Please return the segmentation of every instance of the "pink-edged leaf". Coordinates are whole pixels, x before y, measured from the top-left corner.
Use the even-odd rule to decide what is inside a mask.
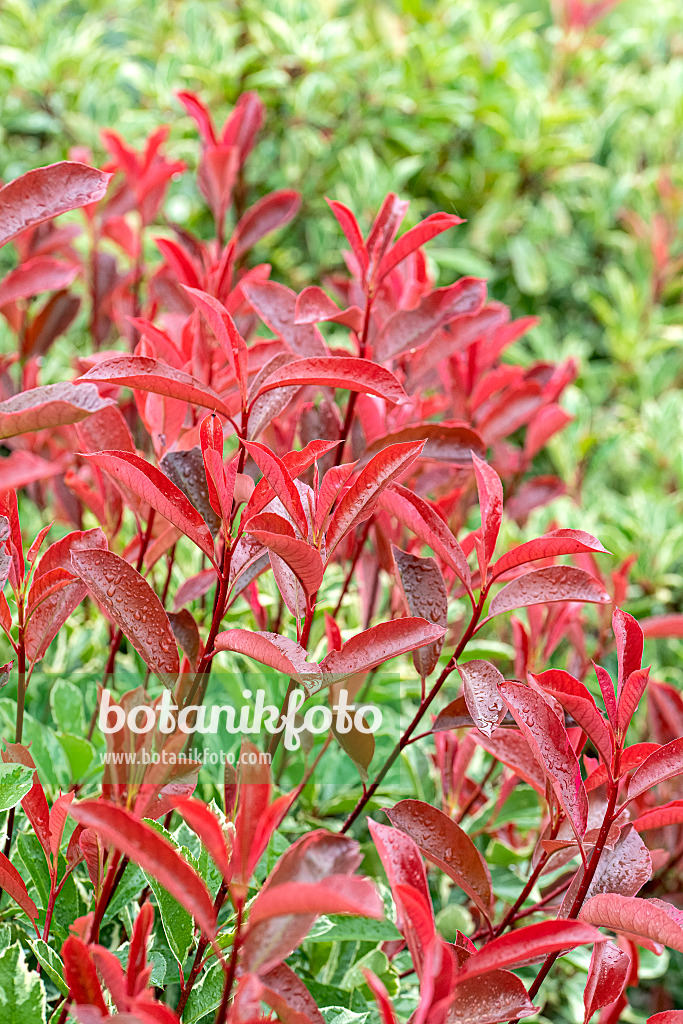
[[[214,646],[217,651],[231,651],[251,658],[289,676],[302,684],[309,693],[314,692],[322,683],[320,668],[317,663],[309,662],[305,650],[293,640],[274,633],[253,631],[237,628],[218,633]]]
[[[238,259],[250,249],[262,238],[290,222],[300,209],[301,203],[301,196],[299,192],[289,189],[283,189],[271,193],[258,200],[240,219],[235,229],[237,241],[234,258]]]
[[[56,568],[48,571],[35,578],[29,593],[30,608],[27,614],[27,624],[25,630],[25,644],[28,660],[33,663],[42,658],[63,624],[85,597],[87,593],[87,589],[80,579],[64,569]]]
[[[175,810],[179,813],[198,836],[226,881],[230,879],[229,850],[226,841],[226,836],[216,817],[202,801],[195,799],[185,799],[176,804]]]
[[[361,274],[364,275],[368,266],[368,255],[358,223],[352,211],[344,204],[335,200],[326,199],[344,234],[357,260]]]
[[[442,574],[434,558],[419,558],[392,545],[394,558],[402,590],[411,616],[421,617],[444,628],[447,626],[448,610],[448,596]],[[420,647],[413,652],[413,662],[422,679],[430,675],[437,663],[443,644],[443,638],[427,646]]]
[[[78,273],[78,265],[66,263],[53,257],[45,256],[37,256],[14,268],[0,283],[0,307],[12,302],[36,296],[44,291],[57,291],[67,288],[74,280]]]
[[[617,700],[619,702],[625,683],[632,673],[641,668],[643,652],[643,631],[634,617],[620,608],[616,608],[613,615],[612,624],[616,642],[618,665]]]
[[[643,634],[646,639],[668,638],[678,638],[683,637],[683,614],[668,614],[646,618],[641,620],[640,624]]]
[[[136,454],[123,451],[102,451],[97,453],[81,454],[82,458],[104,470],[116,481],[132,491],[195,543],[211,560],[215,561],[213,538],[203,518],[181,490],[160,470]]]
[[[631,672],[624,682],[618,701],[617,720],[617,728],[623,736],[626,732],[648,683],[650,667],[643,669],[639,668]]]
[[[265,547],[284,561],[294,573],[306,592],[310,596],[316,593],[322,582],[324,570],[323,563],[319,551],[304,541],[292,537],[258,528],[258,521],[263,517],[259,516],[250,521],[245,530]]]
[[[119,627],[144,660],[145,664],[168,685],[173,686],[179,671],[179,658],[175,639],[166,613],[158,597],[147,582],[127,561],[110,551],[81,551],[72,551],[71,560],[73,570],[83,581],[114,623]]]
[[[103,198],[111,175],[78,162],[64,161],[33,170],[12,181],[0,189],[0,246],[4,245],[27,228],[34,226],[68,211],[96,202]]]
[[[494,551],[502,520],[503,508],[503,490],[499,476],[491,466],[473,453],[472,458],[478,491],[481,516],[481,526],[483,546],[483,559],[480,568],[482,576],[486,576],[486,571]]]
[[[559,529],[534,540],[522,544],[501,556],[491,568],[491,576],[495,578],[512,569],[538,559],[577,553],[608,553],[599,541],[589,534],[579,530]]]
[[[402,475],[418,459],[425,442],[418,441],[389,446],[375,456],[363,469],[345,493],[336,508],[326,533],[327,554],[329,559],[339,543],[348,532],[369,518],[376,506],[379,498],[388,485]]]
[[[634,828],[639,832],[676,825],[683,824],[683,800],[677,800],[646,811],[633,821]]]
[[[483,455],[485,451],[485,445],[481,438],[472,428],[465,424],[454,424],[425,422],[409,426],[373,441],[364,454],[360,465],[365,463],[378,452],[395,443],[422,440],[426,441],[420,457],[434,459],[447,463],[453,467],[469,468],[472,462],[472,452]]]
[[[313,324],[323,322],[331,322],[338,323],[349,328],[358,334],[362,331],[363,313],[359,307],[353,306],[343,310],[338,307],[330,297],[320,288],[316,286],[311,286],[304,289],[297,298],[295,313],[295,324]]]
[[[465,702],[476,727],[487,736],[491,736],[506,714],[506,706],[499,692],[499,684],[505,680],[499,670],[489,662],[481,660],[474,660],[456,666],[463,681]]]
[[[97,363],[85,374],[78,379],[77,383],[93,381],[112,384],[155,393],[167,397],[187,402],[216,411],[229,417],[229,410],[220,398],[205,384],[180,370],[151,357],[137,356],[123,356],[119,358],[107,359]]]
[[[511,967],[550,953],[574,948],[580,945],[605,942],[605,937],[597,929],[582,921],[557,920],[543,922],[526,926],[499,937],[489,942],[480,950],[470,956],[462,967],[459,977],[465,979],[488,973],[494,970]]]
[[[482,309],[486,295],[486,281],[467,276],[451,285],[433,290],[423,298],[415,309],[399,310],[388,318],[373,344],[373,353],[378,362],[384,362],[408,351],[412,351],[427,343],[437,330],[455,318],[475,315]]]
[[[242,441],[243,445],[258,467],[275,494],[280,500],[303,536],[307,536],[308,528],[307,521],[299,492],[285,463],[264,445],[257,442]],[[248,509],[244,511],[252,515],[255,504],[250,501]],[[247,521],[243,515],[243,522]]]
[[[534,570],[506,584],[493,599],[489,608],[489,618],[520,607],[563,601],[572,601],[604,604],[609,603],[611,599],[609,594],[600,582],[584,570],[570,566],[558,565]]]
[[[444,628],[434,624],[421,617],[407,617],[378,624],[358,634],[343,644],[339,651],[330,651],[319,665],[323,673],[336,681],[359,672],[366,671],[390,659],[441,639],[445,632]]]
[[[387,274],[397,266],[409,255],[433,238],[454,226],[464,223],[464,220],[456,215],[440,212],[431,215],[414,227],[405,232],[400,238],[385,254],[381,260],[375,276],[375,281],[378,285]]]
[[[638,767],[654,752],[661,749],[659,744],[650,742],[631,745],[622,752],[619,765],[619,778]],[[586,788],[589,792],[604,784],[609,779],[605,765],[601,764],[586,778]]]
[[[385,811],[392,824],[412,838],[424,855],[441,869],[468,895],[487,918],[491,915],[492,895],[491,876],[485,861],[467,834],[441,810],[419,800],[406,799]]]
[[[579,915],[581,921],[627,935],[637,941],[640,936],[683,953],[683,915],[673,906],[658,899],[644,899],[608,893],[595,895],[583,905]]]
[[[522,734],[515,730],[497,729],[493,735],[489,737],[479,731],[472,734],[476,743],[498,760],[514,771],[521,779],[529,784],[539,795],[544,796],[547,788],[546,777],[530,746]]]
[[[569,673],[562,670],[549,670],[532,676],[538,684],[551,693],[584,731],[596,748],[606,765],[611,765],[613,744],[609,729],[592,696],[586,686]]]
[[[588,1023],[593,1014],[617,1000],[624,990],[630,969],[631,961],[627,953],[609,940],[594,947],[589,968],[587,983],[584,992],[584,1003],[585,1009],[584,1024]]]
[[[80,824],[95,831],[105,843],[118,849],[146,872],[154,877],[195,919],[205,935],[211,938],[215,932],[216,916],[212,901],[203,880],[166,839],[128,810],[110,803],[96,800],[86,800],[70,804],[69,814]]]
[[[679,737],[651,753],[634,773],[629,782],[627,794],[629,801],[667,780],[683,773],[683,737]]]
[[[399,405],[407,402],[407,396],[399,381],[389,370],[369,360],[348,356],[322,356],[295,360],[274,371],[261,385],[257,397],[277,388],[293,386],[314,385],[318,387],[333,387],[373,395],[383,399],[393,405]]]
[[[378,506],[393,515],[434,551],[453,571],[471,593],[471,572],[465,555],[460,545],[445,522],[428,502],[403,486],[394,484],[382,492],[378,500]]]
[[[506,680],[499,686],[502,696],[536,758],[550,781],[579,841],[586,831],[588,816],[588,801],[577,758],[566,730],[550,706],[538,692],[519,683]]]
[[[38,917],[38,909],[29,895],[25,884],[18,871],[4,854],[0,852],[0,886],[18,905],[27,915],[31,921],[35,922]]]
[[[95,386],[78,386],[68,381],[29,389],[13,396],[0,403],[0,439],[6,439],[26,432],[48,429],[78,422],[106,407],[113,404],[112,400],[101,398]]]
[[[285,915],[349,914],[380,919],[384,916],[383,906],[376,889],[369,880],[346,875],[333,875],[314,883],[290,882],[268,887],[260,893],[250,907],[249,920],[252,925],[269,918]]]
[[[449,1011],[449,1024],[494,1024],[530,1016],[539,1010],[533,1005],[521,980],[509,971],[493,970],[486,974],[485,983],[476,978],[461,980],[456,979],[453,1005]]]

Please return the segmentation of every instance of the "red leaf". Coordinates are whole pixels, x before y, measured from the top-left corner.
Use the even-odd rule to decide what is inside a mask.
[[[490,738],[478,731],[473,734],[475,742],[494,757],[510,768],[542,796],[546,793],[546,777],[524,736],[515,730],[499,729]]]
[[[66,263],[53,257],[37,256],[14,268],[0,283],[0,307],[12,302],[36,296],[44,291],[57,291],[67,288],[74,280],[78,273],[78,265]]]
[[[341,202],[335,200],[325,199],[341,227],[344,234],[357,260],[361,276],[364,276],[368,266],[368,256],[361,232],[356,219],[351,210]]]
[[[95,965],[87,947],[78,936],[70,935],[63,944],[61,953],[64,964],[64,976],[69,989],[70,997],[77,1005],[92,1007],[105,1018],[109,1016],[100,985]]]
[[[419,441],[410,443],[392,445],[376,455],[363,469],[343,496],[336,508],[326,533],[327,556],[328,560],[344,536],[352,529],[368,519],[376,507],[379,497],[388,485],[405,472],[415,461],[421,453],[424,443]]]
[[[393,240],[407,211],[409,203],[399,199],[395,193],[388,193],[383,201],[366,241],[366,246],[372,270],[373,281],[375,272],[387,248]]]
[[[594,745],[607,766],[611,766],[613,744],[609,729],[590,692],[582,683],[569,673],[561,670],[549,670],[531,677],[540,685],[550,692],[581,727]]]
[[[83,581],[114,623],[123,631],[151,671],[159,675],[166,685],[174,686],[179,670],[179,658],[175,640],[165,611],[157,595],[139,573],[124,559],[110,551],[82,551],[72,551],[71,558],[73,570]]]
[[[253,631],[237,628],[218,633],[214,646],[217,651],[231,651],[251,658],[289,676],[302,684],[309,694],[315,692],[323,684],[319,665],[308,661],[306,651],[294,641],[275,633]]]
[[[640,624],[643,634],[646,639],[683,637],[683,614],[669,614],[650,617],[641,620]]]
[[[365,464],[371,457],[391,444],[421,440],[426,441],[420,457],[434,459],[447,463],[453,467],[470,468],[472,460],[472,451],[483,455],[485,451],[484,443],[478,434],[466,424],[450,424],[426,422],[407,427],[373,441],[364,454],[360,464]]]
[[[565,529],[553,531],[541,537],[518,546],[501,556],[492,567],[491,576],[495,578],[516,567],[538,559],[577,553],[608,553],[597,539],[582,531]]]
[[[403,593],[411,616],[421,617],[446,629],[448,614],[448,598],[445,584],[440,570],[434,558],[420,558],[407,553],[392,545],[393,554]],[[413,662],[422,679],[430,675],[437,663],[443,644],[443,638],[429,645],[419,648],[413,652]]]
[[[579,840],[585,834],[588,818],[588,801],[577,758],[566,730],[551,708],[538,692],[519,683],[506,680],[500,686],[500,692],[536,758],[550,780]]]
[[[317,592],[322,582],[324,570],[323,563],[319,551],[304,541],[277,533],[270,532],[257,528],[257,524],[252,520],[247,524],[246,531],[258,541],[284,561],[300,581],[309,598]]]
[[[565,601],[589,602],[605,604],[610,602],[610,596],[601,583],[588,573],[581,569],[569,566],[557,565],[534,570],[510,582],[493,598],[489,610],[489,618],[514,609],[531,605]]]
[[[477,314],[483,306],[486,295],[486,282],[480,278],[465,277],[446,287],[435,289],[421,299],[416,309],[399,310],[389,317],[373,343],[373,355],[380,362],[385,362],[408,350],[412,351],[427,343],[437,330],[453,319]]]
[[[15,395],[0,403],[0,439],[5,439],[27,432],[56,427],[76,423],[103,408],[113,404],[112,399],[102,399],[94,386],[79,387],[69,382],[64,382],[30,389]]]
[[[16,450],[0,460],[0,471],[2,482],[2,487],[8,490],[18,490],[36,481],[59,475],[63,472],[63,466],[58,462],[51,462],[29,451]]]
[[[324,322],[331,322],[338,323],[349,328],[358,334],[362,331],[363,314],[358,306],[352,306],[342,311],[322,289],[316,286],[311,286],[304,289],[299,295],[296,302],[295,317],[295,324],[306,324]]]
[[[464,684],[464,694],[467,707],[477,728],[489,737],[502,721],[506,712],[506,707],[498,688],[504,678],[498,669],[487,661],[475,660],[456,666]]]
[[[648,683],[650,667],[643,669],[639,668],[631,673],[624,682],[618,702],[617,723],[618,729],[623,736],[628,728]]]
[[[6,741],[6,750],[2,752],[2,762],[7,763],[13,763],[22,764],[34,770],[32,788],[21,801],[22,807],[27,816],[44,852],[49,866],[51,853],[50,818],[47,800],[32,757],[28,748],[19,743],[11,743]]]
[[[302,451],[289,453],[284,456],[281,461],[290,476],[295,477],[311,466],[319,458],[335,447],[340,442],[334,441],[311,440]],[[265,476],[256,486],[243,513],[243,521],[246,522],[249,518],[262,510],[269,502],[275,492]]]
[[[629,801],[665,781],[683,773],[683,736],[659,748],[649,755],[645,761],[636,770],[630,780],[627,795]]]
[[[672,825],[683,824],[683,800],[676,800],[659,807],[646,811],[633,821],[634,828],[640,833],[649,829],[655,829],[662,828]]]
[[[269,485],[280,500],[298,528],[301,535],[306,537],[308,533],[308,526],[306,517],[299,492],[284,462],[264,445],[257,442],[242,441],[243,445],[254,460]],[[253,506],[250,500],[249,515],[253,514]],[[242,522],[246,522],[245,515]]]
[[[623,896],[634,896],[650,879],[652,872],[652,864],[649,852],[637,832],[629,822],[623,829],[613,849],[605,848],[602,852],[597,869],[584,898],[588,899],[600,893],[616,893]],[[568,917],[573,906],[584,877],[584,868],[580,867],[564,897],[558,917]]]
[[[397,1018],[386,988],[379,978],[370,970],[363,967],[361,969],[366,982],[377,1004],[382,1024],[398,1024],[398,1018]]]
[[[33,170],[14,180],[0,189],[0,247],[26,229],[70,210],[96,202],[103,198],[111,175],[81,163],[66,161]]]
[[[38,917],[38,910],[35,904],[28,894],[25,883],[16,869],[4,854],[0,852],[0,886],[11,897],[34,923]]]
[[[259,976],[262,987],[261,999],[274,1010],[278,1019],[284,1024],[325,1024],[324,1019],[315,1001],[302,981],[287,964],[281,963]]]
[[[381,508],[393,515],[434,551],[453,571],[471,593],[471,573],[463,550],[445,522],[428,502],[403,486],[395,484],[381,494],[378,503]]]
[[[226,841],[226,837],[217,819],[204,803],[196,799],[185,799],[176,804],[175,809],[196,833],[219,869],[224,879],[229,881],[231,874],[229,862],[229,851]]]
[[[197,288],[184,286],[184,290],[189,294],[195,306],[202,313],[229,361],[234,375],[239,383],[242,396],[246,398],[248,370],[248,357],[246,343],[240,334],[231,316],[222,304],[211,295]]]
[[[351,914],[381,919],[384,915],[382,903],[374,886],[369,880],[341,875],[333,875],[315,883],[291,882],[270,886],[260,893],[250,907],[249,920],[251,925],[270,918],[285,915]]]
[[[540,409],[529,425],[526,433],[524,447],[525,455],[530,459],[534,458],[552,436],[563,429],[574,418],[567,411],[557,404],[551,404]]]
[[[191,376],[154,358],[139,356],[124,356],[100,361],[76,382],[97,381],[147,391],[214,410],[225,416],[229,416],[229,410],[220,398],[205,384]]]
[[[468,895],[487,918],[491,915],[492,898],[491,877],[485,861],[467,834],[442,811],[419,800],[406,799],[401,801],[392,808],[385,811],[393,825],[410,836],[425,856],[439,867]]]
[[[680,911],[663,901],[656,899],[643,899],[615,894],[606,893],[594,896],[585,903],[579,914],[581,920],[591,924],[625,934],[637,941],[641,936],[683,952],[683,919]]]
[[[616,641],[618,665],[617,702],[619,702],[624,685],[633,672],[641,668],[643,651],[643,632],[634,617],[617,607],[613,613],[612,624]]]
[[[434,237],[455,226],[464,223],[463,219],[455,215],[439,212],[429,216],[413,228],[404,233],[382,258],[375,276],[375,283],[379,284],[388,273],[397,266],[409,255]]]
[[[218,140],[216,136],[212,118],[208,109],[196,94],[188,91],[179,91],[175,94],[185,108],[188,113],[195,121],[199,129],[203,142],[218,146]]]
[[[416,843],[409,835],[395,828],[384,825],[368,818],[368,826],[388,879],[392,892],[399,886],[407,886],[415,890],[423,899],[429,908],[431,903],[425,868]]]
[[[390,659],[442,638],[445,632],[444,628],[419,617],[407,617],[380,623],[358,634],[343,644],[339,651],[330,651],[319,665],[326,676],[332,676],[335,682],[350,675],[368,670]]]
[[[215,931],[215,913],[211,898],[202,879],[165,838],[124,808],[97,800],[85,800],[70,805],[69,814],[84,827],[94,829],[105,843],[118,849],[154,878],[195,918],[205,935],[211,938]]]
[[[297,296],[295,292],[279,283],[268,281],[250,281],[241,286],[244,294],[250,304],[271,330],[282,338],[294,354],[300,357],[325,356],[327,349],[318,329],[312,325],[298,325],[295,321]]]
[[[475,978],[456,981],[453,1006],[449,1009],[448,1024],[491,1024],[526,1017],[536,1012],[538,1008],[534,1007],[521,980],[509,971],[493,970],[487,973],[485,983]]]
[[[491,466],[473,453],[472,458],[476,479],[481,515],[481,524],[483,547],[480,568],[482,578],[486,578],[486,572],[494,551],[502,520],[503,508],[503,490],[499,476]]]
[[[614,689],[614,684],[608,672],[602,666],[593,664],[609,720],[613,728],[616,729],[618,717],[616,699]]]
[[[404,404],[407,400],[407,396],[399,381],[389,370],[369,360],[347,356],[322,356],[295,360],[274,371],[262,384],[256,397],[278,388],[296,385],[314,385],[318,387],[333,387],[373,395],[384,399],[392,405]]]
[[[238,222],[234,233],[237,241],[234,259],[238,259],[263,237],[288,223],[301,208],[301,196],[296,190],[284,189],[270,193],[259,200],[245,212]]]
[[[654,751],[660,749],[660,745],[656,743],[640,743],[626,748],[622,753],[620,761],[620,777],[642,764]],[[604,784],[608,777],[605,765],[601,765],[586,778],[586,787],[587,791],[593,790]]]
[[[683,1010],[668,1010],[656,1014],[647,1020],[647,1024],[683,1024]]]
[[[470,956],[462,967],[459,978],[466,979],[495,970],[519,965],[529,960],[553,952],[570,949],[583,944],[606,942],[604,936],[589,924],[567,920],[554,920],[530,925],[504,935],[487,943],[482,949]]]
[[[630,969],[631,961],[627,954],[612,942],[608,941],[594,947],[591,959],[586,987],[584,991],[584,1003],[585,1009],[584,1024],[587,1024],[594,1013],[618,999],[624,990]]]

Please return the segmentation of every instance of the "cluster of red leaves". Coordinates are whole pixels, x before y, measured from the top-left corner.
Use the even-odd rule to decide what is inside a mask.
[[[347,272],[297,294],[248,259],[255,244],[296,215],[300,197],[288,190],[265,196],[235,219],[226,243],[226,220],[244,191],[243,169],[264,116],[257,96],[244,95],[219,134],[199,98],[184,92],[179,98],[200,129],[199,185],[215,221],[215,238],[207,242],[176,226],[154,240],[161,262],[147,267],[144,242],[182,165],[164,156],[165,129],[154,133],[140,154],[111,131],[103,137],[112,160],[104,173],[76,161],[35,171],[0,189],[0,240],[14,239],[19,263],[0,284],[0,311],[18,337],[17,352],[0,366],[0,435],[11,453],[3,460],[0,506],[0,582],[13,590],[15,611],[0,591],[0,623],[15,653],[18,682],[17,737],[3,758],[35,768],[20,735],[24,696],[33,668],[87,594],[110,623],[109,679],[123,636],[185,709],[203,699],[214,656],[234,651],[280,672],[307,697],[347,680],[352,692],[387,660],[410,652],[423,687],[417,714],[368,786],[374,743],[364,734],[336,737],[364,777],[363,793],[340,833],[308,832],[283,855],[251,903],[247,897],[257,863],[298,792],[272,798],[269,774],[245,766],[226,791],[225,822],[193,796],[198,765],[131,773],[108,763],[99,799],[60,795],[50,808],[38,777],[21,804],[48,860],[50,903],[40,912],[8,856],[0,855],[0,883],[48,942],[55,900],[71,871],[86,866],[94,903],[61,949],[72,1014],[84,1024],[110,1016],[105,989],[121,1020],[179,1021],[196,979],[214,954],[226,976],[216,1022],[255,1022],[264,1003],[286,1024],[321,1024],[322,1017],[304,985],[285,963],[320,914],[384,915],[373,883],[357,876],[359,845],[344,834],[366,809],[457,668],[463,693],[438,711],[429,728],[443,789],[442,809],[409,799],[386,811],[391,826],[368,822],[392,891],[399,927],[411,956],[421,991],[413,1020],[422,1024],[483,1024],[525,1017],[557,955],[580,944],[595,943],[586,992],[586,1021],[601,1009],[601,1024],[618,1020],[638,967],[638,947],[683,949],[683,919],[673,903],[636,895],[675,862],[639,837],[683,826],[683,805],[666,787],[683,772],[683,702],[671,687],[650,683],[658,741],[627,744],[628,729],[647,684],[641,628],[617,607],[625,598],[628,564],[605,579],[595,558],[606,552],[596,537],[559,528],[495,557],[504,512],[519,523],[564,489],[556,477],[534,475],[534,458],[569,418],[558,401],[575,374],[574,364],[518,366],[502,359],[507,348],[534,324],[486,298],[486,282],[468,277],[435,289],[423,245],[460,222],[452,215],[436,213],[398,236],[408,205],[390,193],[365,237],[353,213],[337,200],[328,203],[349,246],[342,254]],[[127,970],[99,941],[103,916],[130,860],[172,894],[196,922],[196,953],[175,1012],[154,996],[146,954],[154,911],[143,902],[132,934]],[[514,824],[496,828],[494,818],[518,785],[538,792],[543,813],[528,880],[513,905],[500,911],[485,858],[459,822],[487,805],[486,784],[497,771],[497,794],[487,833],[514,848],[523,843]],[[77,280],[88,288],[92,351],[77,358],[73,380],[40,385],[41,356],[78,316]],[[447,943],[437,932],[423,856],[447,875],[471,905],[476,932]],[[517,679],[508,679],[490,662],[460,660],[470,640],[496,616],[525,608],[527,621],[511,617]],[[196,832],[221,876],[215,894],[172,844],[146,822],[175,812]],[[48,527],[24,550],[16,493],[18,487],[72,530],[39,555]],[[325,616],[326,655],[315,661],[309,650],[324,581],[342,566],[344,576],[336,612]],[[166,607],[177,546],[198,549],[208,567],[184,580]],[[595,669],[606,717],[583,681],[592,661],[610,653],[609,622],[612,609],[618,686],[599,664]],[[352,580],[360,593],[362,630],[344,641],[338,613]],[[77,229],[55,226],[54,216],[82,206],[89,236],[86,253],[73,244]],[[159,739],[123,731],[108,738],[110,752],[135,750]],[[566,866],[562,879],[530,909],[524,903],[545,874]],[[366,973],[385,1024],[397,1019],[381,980]],[[188,607],[213,589],[215,599],[205,635]],[[239,600],[258,628],[221,628],[225,614]],[[275,611],[260,599],[259,578],[271,571],[281,600]],[[485,781],[467,775],[479,747],[492,759]],[[597,605],[598,647],[586,640],[585,604]],[[544,963],[529,990],[512,969],[541,959]],[[539,671],[562,644],[570,670]],[[59,852],[68,815],[75,820],[61,876]],[[677,631],[677,621],[648,623],[648,636]],[[126,712],[144,701],[142,688],[120,698]],[[166,583],[156,591],[152,570],[166,558]],[[164,736],[164,749],[179,753],[186,735]],[[227,960],[220,940],[230,928],[233,946]],[[516,927],[530,913],[555,918]],[[106,350],[115,331],[127,348]],[[651,1020],[674,1024],[676,1011]],[[83,531],[85,515],[100,525]],[[124,541],[132,517],[137,534]]]

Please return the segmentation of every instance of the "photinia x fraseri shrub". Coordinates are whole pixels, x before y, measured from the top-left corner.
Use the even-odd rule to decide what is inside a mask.
[[[299,194],[285,189],[248,204],[244,169],[264,120],[259,98],[245,93],[220,131],[199,96],[178,95],[200,132],[197,187],[209,207],[213,238],[200,238],[163,216],[170,186],[187,168],[166,154],[167,129],[157,130],[139,153],[112,131],[102,137],[111,159],[101,172],[78,160],[33,171],[0,190],[0,238],[14,243],[18,262],[0,284],[0,311],[17,342],[1,369],[0,621],[11,658],[2,672],[18,691],[3,755],[0,797],[7,813],[0,876],[11,923],[0,952],[0,970],[20,978],[34,1021],[254,1021],[272,1015],[286,1023],[320,1024],[332,1006],[377,1014],[385,1024],[406,1018],[467,1024],[520,1020],[539,1011],[555,960],[568,951],[590,947],[582,989],[586,1020],[617,1021],[638,978],[640,950],[683,949],[683,919],[674,899],[681,850],[667,853],[665,836],[683,825],[676,787],[683,772],[683,706],[679,694],[643,669],[644,631],[625,610],[629,564],[610,570],[598,538],[560,526],[510,546],[503,523],[525,526],[531,512],[565,491],[561,479],[547,472],[546,443],[570,421],[560,398],[577,373],[574,363],[517,365],[505,354],[535,323],[487,297],[486,282],[470,276],[437,288],[423,247],[462,221],[440,212],[401,232],[408,205],[390,193],[369,226],[342,203],[327,200],[342,242],[337,273],[296,293],[252,255],[299,212]],[[278,689],[273,729],[256,744],[245,736],[236,768],[227,763],[220,785],[200,781],[201,760],[187,756],[193,722],[206,721],[215,665],[253,666]],[[397,695],[404,721],[377,740],[361,714],[317,737],[300,725],[281,742],[291,702],[300,717],[396,686],[383,669],[397,658],[412,682]],[[41,681],[74,622],[91,643],[100,685],[80,737],[74,734],[84,697],[71,682],[51,700],[60,730],[38,723]],[[87,333],[62,380],[43,383],[44,358],[57,339]],[[337,805],[319,801],[326,765],[354,767]],[[433,799],[397,770],[421,749]],[[68,781],[48,780],[49,750],[68,757]],[[139,686],[125,689],[123,659],[141,668]],[[53,220],[80,207],[83,230]],[[638,706],[648,687],[653,739]],[[679,628],[651,620],[650,637]],[[675,1024],[676,1010],[651,1018]]]

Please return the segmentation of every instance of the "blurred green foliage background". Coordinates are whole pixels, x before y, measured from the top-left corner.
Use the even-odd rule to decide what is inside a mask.
[[[96,162],[105,160],[98,132],[113,127],[136,146],[161,122],[172,125],[168,152],[195,167],[198,147],[194,127],[174,96],[176,89],[197,89],[220,122],[244,89],[256,89],[268,107],[266,128],[248,166],[250,199],[285,185],[301,190],[305,201],[296,222],[260,252],[291,285],[303,287],[337,265],[341,239],[323,198],[327,194],[349,203],[367,224],[390,188],[411,199],[410,222],[436,210],[456,211],[468,221],[429,249],[440,284],[466,273],[488,277],[491,295],[510,304],[514,315],[536,313],[542,322],[511,354],[516,359],[577,357],[581,372],[567,399],[576,421],[550,444],[549,457],[568,483],[568,497],[537,513],[531,528],[544,527],[551,516],[598,534],[618,561],[636,553],[629,607],[638,615],[683,609],[683,317],[682,280],[683,236],[683,7],[679,0],[623,1],[586,32],[567,32],[544,0],[88,0],[4,0],[0,10],[0,175],[5,181],[32,167],[66,157],[71,146],[89,146]],[[174,186],[169,216],[201,231],[206,213],[190,174]]]

